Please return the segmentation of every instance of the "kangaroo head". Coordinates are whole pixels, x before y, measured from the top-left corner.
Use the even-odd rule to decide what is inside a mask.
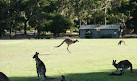
[[[0,81],[9,81],[9,79],[4,73],[0,72]]]
[[[72,41],[74,42],[73,43],[79,42],[77,39]]]
[[[39,54],[37,51],[33,57],[33,59],[36,58],[38,58],[38,54]]]
[[[65,78],[65,76],[63,74],[62,77],[63,81]]]
[[[123,74],[124,74],[123,70],[120,70],[120,73]]]
[[[116,60],[113,60],[112,66],[113,65],[117,64],[116,63]]]
[[[80,42],[77,40],[76,38],[76,42]]]

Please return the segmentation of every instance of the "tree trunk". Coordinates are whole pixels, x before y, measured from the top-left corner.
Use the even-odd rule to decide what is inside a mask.
[[[81,26],[81,21],[80,16],[78,17],[79,27]]]
[[[39,36],[41,31],[40,30],[40,25],[41,27],[40,23],[40,19],[37,25],[37,33]]]
[[[27,31],[27,22],[25,20],[24,25],[25,23],[24,28],[24,35],[28,34],[27,33],[26,29]]]
[[[96,25],[96,17],[95,15],[93,23]]]
[[[38,28],[37,33],[39,36],[40,34],[40,30]]]
[[[106,22],[106,18],[107,14],[106,16],[107,12],[107,0],[105,0],[105,13],[104,24],[106,25],[107,24]]]
[[[134,31],[135,34],[137,34],[137,28],[135,28]]]
[[[27,35],[27,23],[29,20],[29,18],[25,20],[24,25],[24,35]]]

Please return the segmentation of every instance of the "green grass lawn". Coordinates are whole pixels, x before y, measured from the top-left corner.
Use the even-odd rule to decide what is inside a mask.
[[[40,53],[39,58],[45,63],[47,70],[46,75],[50,77],[55,77],[55,79],[50,81],[60,81],[61,75],[65,75],[67,80],[68,81],[137,81],[137,39],[123,39],[126,43],[126,45],[117,46],[120,39],[79,39],[79,42],[70,46],[69,51],[70,49],[71,53],[68,52],[66,48],[67,48],[67,44],[63,44],[60,48],[54,48],[54,46],[56,46],[60,44],[63,40],[64,39],[60,39],[40,40],[36,40],[30,39],[32,40],[0,40],[0,72],[4,73],[8,76],[11,81],[36,81],[37,76],[35,64],[35,60],[32,58],[36,51]],[[112,60],[113,60],[116,59],[118,63],[121,60],[129,60],[133,65],[133,73],[130,73],[129,69],[127,70],[123,76],[109,76],[108,73],[116,70],[112,64]],[[47,80],[45,81],[49,81],[51,80]]]

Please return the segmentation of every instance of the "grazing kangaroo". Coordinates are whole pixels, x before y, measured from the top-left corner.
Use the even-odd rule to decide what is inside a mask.
[[[8,77],[4,74],[5,73],[0,72],[0,81],[9,81]]]
[[[62,77],[61,81],[66,81],[65,78],[65,76],[63,74]]]
[[[120,72],[112,72],[108,74],[111,75],[122,76],[124,73],[121,69]]]
[[[121,45],[123,42],[125,46],[125,42],[122,40],[120,40],[118,44],[119,45]]]
[[[65,41],[67,45],[68,45],[67,50],[70,52],[68,48],[70,47],[68,46],[77,42],[79,42],[76,38],[76,40],[69,39],[71,38],[67,38],[58,46],[55,47],[60,47]]]
[[[38,81],[39,79],[39,75],[42,75],[42,79],[43,81],[46,77],[45,72],[46,74],[46,68],[43,62],[38,58],[38,54],[39,54],[37,51],[33,57],[33,60],[35,57],[36,65],[37,74],[38,76]]]
[[[132,73],[132,64],[127,60],[120,61],[117,65],[116,62],[116,60],[113,60],[112,66],[113,64],[114,66],[117,70],[115,71],[118,71],[118,68],[122,68],[123,73],[124,71],[124,70],[129,68],[130,66],[130,70]]]

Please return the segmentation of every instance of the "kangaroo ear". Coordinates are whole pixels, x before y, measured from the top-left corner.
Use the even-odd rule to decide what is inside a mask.
[[[113,63],[117,62],[115,61],[117,60],[113,60]]]
[[[39,54],[37,51],[36,54]]]
[[[77,38],[76,40],[78,42],[79,42]]]

